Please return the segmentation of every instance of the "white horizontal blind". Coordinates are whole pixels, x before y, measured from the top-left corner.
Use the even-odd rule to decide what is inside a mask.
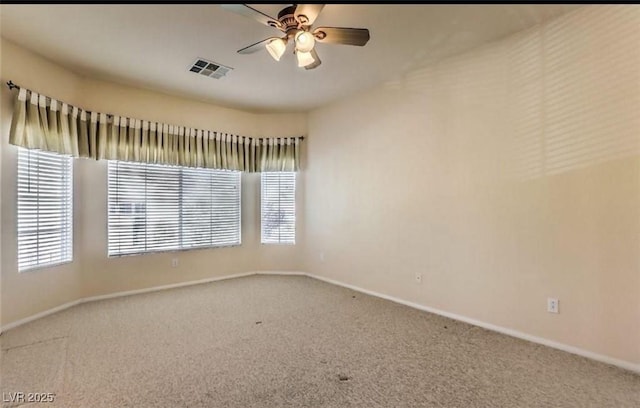
[[[240,182],[240,172],[116,161],[110,161],[108,169],[108,256],[181,249],[239,245],[241,241]]]
[[[295,172],[261,172],[261,242],[267,244],[295,244]]]
[[[240,245],[241,222],[240,199],[240,172],[219,170],[184,168],[182,172],[183,179],[182,226],[182,247],[223,246]]]
[[[19,148],[18,155],[17,184],[17,212],[18,270],[22,271],[37,267],[58,264],[71,261],[73,252],[72,207],[72,161],[71,157],[55,153]]]

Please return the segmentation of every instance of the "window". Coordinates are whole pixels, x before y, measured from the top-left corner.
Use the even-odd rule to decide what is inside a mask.
[[[261,242],[267,244],[295,244],[295,172],[263,172],[261,175]]]
[[[49,266],[72,261],[73,234],[72,225],[72,161],[71,157],[49,152],[19,148],[18,153],[17,184],[17,224],[18,270],[23,271],[38,267]]]
[[[115,161],[110,161],[108,167],[108,252],[109,256],[182,249],[239,245],[241,241],[240,172],[234,171],[218,170]]]

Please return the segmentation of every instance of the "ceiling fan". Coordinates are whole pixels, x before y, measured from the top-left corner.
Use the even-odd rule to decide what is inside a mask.
[[[294,42],[294,52],[297,58],[298,66],[307,69],[313,69],[320,65],[321,61],[315,50],[315,43],[343,44],[358,46],[364,46],[370,38],[368,29],[360,28],[330,27],[318,27],[312,30],[312,25],[323,8],[324,4],[296,4],[286,7],[279,12],[276,19],[245,4],[222,4],[223,8],[228,10],[256,20],[261,23],[279,30],[286,34],[282,37],[271,37],[236,51],[241,54],[249,54],[265,48],[276,61],[280,60],[286,49],[289,42]]]

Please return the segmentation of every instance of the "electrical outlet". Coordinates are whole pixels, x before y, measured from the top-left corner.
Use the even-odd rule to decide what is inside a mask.
[[[173,268],[177,267],[179,263],[178,258],[172,258],[172,266]]]
[[[415,280],[419,285],[422,281],[422,274],[420,273],[416,273],[415,276]]]
[[[325,257],[324,252],[321,252],[319,256],[321,262],[324,262],[325,261]]]
[[[551,313],[559,313],[559,300],[555,298],[548,298],[547,301],[547,311]]]

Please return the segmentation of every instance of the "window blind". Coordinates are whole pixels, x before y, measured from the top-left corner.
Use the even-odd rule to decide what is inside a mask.
[[[261,242],[267,244],[295,244],[295,172],[261,172]]]
[[[20,148],[18,152],[17,185],[17,223],[18,269],[22,271],[37,267],[58,264],[71,261],[73,252],[72,205],[72,161],[71,157],[54,153]]]
[[[108,167],[108,252],[109,256],[182,249],[239,245],[241,241],[241,210],[240,171],[219,170],[116,161],[110,161]]]

